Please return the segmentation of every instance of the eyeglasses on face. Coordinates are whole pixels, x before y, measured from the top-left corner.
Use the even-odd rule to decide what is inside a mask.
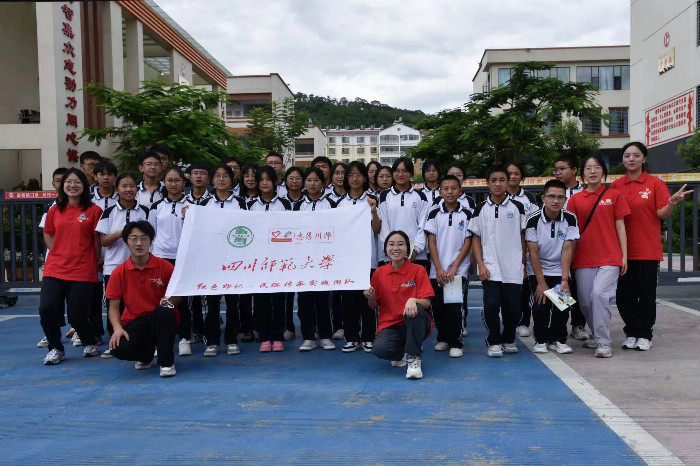
[[[555,195],[551,194],[549,195],[545,195],[545,198],[550,201],[562,201],[566,200],[566,196],[562,195]]]

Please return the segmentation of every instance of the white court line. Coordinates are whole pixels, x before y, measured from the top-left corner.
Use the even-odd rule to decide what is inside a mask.
[[[32,317],[40,317],[37,315],[4,315],[0,316],[0,322],[10,320],[15,318]]]
[[[552,353],[534,354],[583,401],[602,421],[648,464],[653,466],[660,465],[683,465],[682,461],[667,449],[643,428],[628,416],[560,358]]]
[[[657,303],[663,305],[670,307],[674,309],[689,313],[696,316],[700,316],[700,311],[687,307],[680,305],[664,300],[657,300]]]

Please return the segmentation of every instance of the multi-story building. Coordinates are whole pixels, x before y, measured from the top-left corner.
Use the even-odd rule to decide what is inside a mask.
[[[240,136],[244,134],[250,119],[250,113],[253,108],[269,106],[272,101],[282,102],[286,97],[295,97],[291,90],[278,73],[272,73],[268,75],[245,75],[237,76],[229,75],[227,79],[227,85],[228,99],[226,105],[226,123],[229,128],[229,132]]]
[[[326,131],[327,137],[327,156],[332,160],[348,163],[354,161],[360,161],[366,164],[371,161],[379,161],[379,139],[380,129],[362,127],[359,129],[329,129]]]
[[[648,163],[651,170],[657,172],[671,172],[687,168],[676,154],[677,146],[688,138],[698,126],[697,119],[700,114],[700,36],[700,3],[695,0],[675,0],[662,2],[631,1],[631,71],[630,75],[632,94],[630,105],[630,129],[633,140],[643,141],[649,149]]]
[[[493,87],[505,84],[509,81],[512,67],[516,63],[531,61],[556,63],[552,69],[538,72],[539,77],[553,77],[566,82],[582,82],[593,83],[599,92],[596,100],[603,113],[610,114],[613,118],[608,126],[600,119],[584,117],[579,121],[582,129],[592,135],[600,138],[601,155],[612,165],[619,164],[621,159],[620,148],[630,141],[629,126],[630,86],[630,46],[617,46],[537,48],[509,49],[485,49],[479,68],[473,78],[473,93],[486,92]]]
[[[143,79],[156,78],[169,83],[183,83],[205,86],[213,90],[226,89],[228,71],[222,66],[179,26],[152,0],[100,2],[0,2],[0,42],[6,46],[0,48],[0,61],[6,64],[6,72],[0,74],[0,88],[4,90],[0,102],[0,159],[3,168],[0,172],[0,189],[10,189],[19,183],[36,177],[45,189],[51,189],[51,172],[60,166],[77,166],[79,154],[88,150],[96,150],[103,155],[110,156],[111,144],[95,145],[77,137],[84,128],[102,128],[112,123],[93,99],[88,99],[82,88],[89,82],[101,82],[114,89],[138,92]]]
[[[380,161],[382,165],[387,165],[391,166],[396,159],[405,155],[406,150],[417,145],[421,139],[421,132],[398,121],[391,126],[379,132],[379,147]]]
[[[327,137],[325,132],[317,125],[311,124],[303,134],[296,139],[294,159],[292,163],[297,166],[309,166],[314,157],[326,154]]]

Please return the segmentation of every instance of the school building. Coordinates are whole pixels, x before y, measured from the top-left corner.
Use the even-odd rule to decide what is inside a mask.
[[[127,1],[0,2],[0,60],[8,65],[0,78],[0,146],[0,189],[10,190],[21,181],[38,180],[44,189],[50,189],[52,171],[59,166],[78,166],[78,155],[87,150],[96,150],[104,156],[111,156],[109,144],[104,143],[99,147],[77,138],[82,129],[103,127],[111,123],[82,89],[87,82],[101,82],[114,89],[138,92],[140,82],[146,79],[159,79],[165,82],[204,86],[215,91],[227,89],[227,77],[231,74],[178,25],[152,0],[131,0]],[[221,108],[222,119],[227,108]]]
[[[405,155],[406,150],[417,145],[421,139],[421,132],[397,120],[389,127],[362,127],[353,129],[349,128],[327,129],[328,145],[328,151],[327,156],[331,159],[346,163],[354,161],[359,161],[366,164],[372,161],[377,161],[384,165],[391,165],[398,158]]]

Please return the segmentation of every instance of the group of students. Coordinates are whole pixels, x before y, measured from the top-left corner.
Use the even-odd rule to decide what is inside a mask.
[[[92,152],[81,155],[81,169],[58,169],[53,177],[58,196],[42,224],[48,250],[39,311],[45,338],[38,344],[49,348],[44,364],[59,364],[65,357],[60,331],[66,306],[76,345],[83,344],[83,357],[97,356],[104,332],[102,316],[104,298],[110,300],[107,327],[111,344],[101,356],[135,360],[138,368],[150,367],[156,346],[162,376],[175,375],[173,344],[177,333],[179,356],[192,355],[191,342],[205,341],[204,356],[217,356],[221,347],[220,299],[226,302],[224,344],[228,355],[240,354],[239,342],[260,341],[259,352],[280,352],[295,333],[293,314],[294,293],[181,297],[165,300],[164,292],[176,258],[184,218],[189,206],[258,211],[316,211],[369,204],[373,239],[370,289],[335,292],[300,292],[297,297],[302,340],[299,350],[336,349],[333,339],[344,339],[343,353],[362,349],[407,370],[407,378],[420,378],[422,344],[434,325],[437,329],[436,351],[449,351],[450,358],[463,356],[462,336],[466,335],[468,273],[473,260],[484,291],[482,317],[487,330],[487,355],[493,358],[516,352],[515,335],[528,336],[530,313],[534,322],[535,352],[571,353],[567,340],[568,310],[560,311],[548,302],[543,292],[556,285],[571,292],[581,305],[572,307],[572,337],[585,340],[584,347],[596,349],[596,357],[612,357],[610,334],[611,300],[615,295],[626,328],[623,348],[650,349],[655,315],[656,274],[661,256],[660,223],[689,192],[682,189],[671,197],[663,181],[646,174],[646,147],[632,142],[622,150],[627,175],[605,188],[606,164],[599,156],[588,156],[579,167],[585,187],[577,181],[578,163],[569,156],[560,156],[554,166],[555,179],[546,183],[540,202],[519,185],[526,176],[521,164],[496,165],[487,169],[488,196],[479,205],[461,190],[466,174],[458,163],[451,164],[442,178],[437,164],[429,159],[422,164],[425,187],[413,189],[414,166],[409,158],[398,158],[390,168],[375,162],[332,163],[327,157],[316,157],[309,168],[291,167],[283,174],[284,158],[272,151],[261,167],[230,158],[212,170],[198,163],[187,168],[192,189],[185,195],[186,177],[180,168],[171,164],[167,146],[155,146],[139,159],[140,182]],[[443,288],[461,276],[462,299],[445,301]],[[124,333],[129,324],[147,342],[133,343]],[[135,281],[129,277],[151,273],[147,280]],[[137,294],[139,282],[149,290]]]

